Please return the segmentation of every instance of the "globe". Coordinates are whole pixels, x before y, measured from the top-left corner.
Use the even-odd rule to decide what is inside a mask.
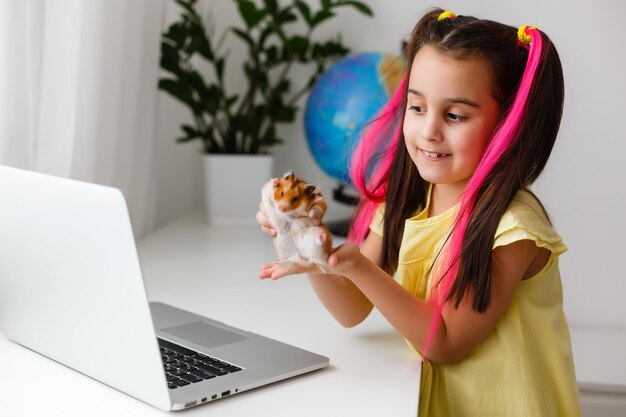
[[[316,162],[324,172],[341,183],[351,184],[348,172],[348,166],[355,141],[359,138],[364,126],[375,117],[394,92],[402,77],[404,70],[404,64],[401,58],[394,55],[375,52],[366,52],[350,55],[337,62],[320,76],[312,88],[306,104],[304,119],[305,134],[309,148]]]

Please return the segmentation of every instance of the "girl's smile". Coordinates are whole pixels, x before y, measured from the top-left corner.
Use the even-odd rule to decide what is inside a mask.
[[[449,159],[452,155],[450,154],[431,152],[421,149],[419,149],[421,154],[426,160],[433,161],[441,161]]]

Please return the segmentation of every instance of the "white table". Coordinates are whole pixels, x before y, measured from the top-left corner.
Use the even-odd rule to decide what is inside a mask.
[[[288,277],[278,281],[264,281],[257,278],[260,265],[275,260],[271,240],[255,226],[221,227],[207,227],[200,211],[172,223],[141,241],[138,246],[149,299],[163,302],[330,357],[329,368],[187,410],[184,415],[269,416],[416,416],[419,391],[420,363],[409,350],[403,340],[375,309],[362,325],[347,330],[337,324],[317,299],[305,276]],[[166,414],[154,408],[13,343],[0,334],[0,416],[149,416]]]

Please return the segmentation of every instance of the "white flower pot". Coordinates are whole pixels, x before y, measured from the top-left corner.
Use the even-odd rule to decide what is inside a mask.
[[[236,155],[204,154],[204,176],[205,208],[209,224],[218,225],[249,224],[256,224],[255,218],[261,198],[261,187],[272,177],[273,155]]]

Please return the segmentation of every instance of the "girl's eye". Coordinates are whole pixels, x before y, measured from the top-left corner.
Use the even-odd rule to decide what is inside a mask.
[[[449,113],[447,114],[450,120],[457,122],[462,122],[466,120],[467,118],[467,117],[452,113]]]
[[[415,106],[410,106],[409,109],[411,111],[413,111],[417,113],[421,113],[423,112],[423,108],[421,106],[417,106],[413,105]]]

